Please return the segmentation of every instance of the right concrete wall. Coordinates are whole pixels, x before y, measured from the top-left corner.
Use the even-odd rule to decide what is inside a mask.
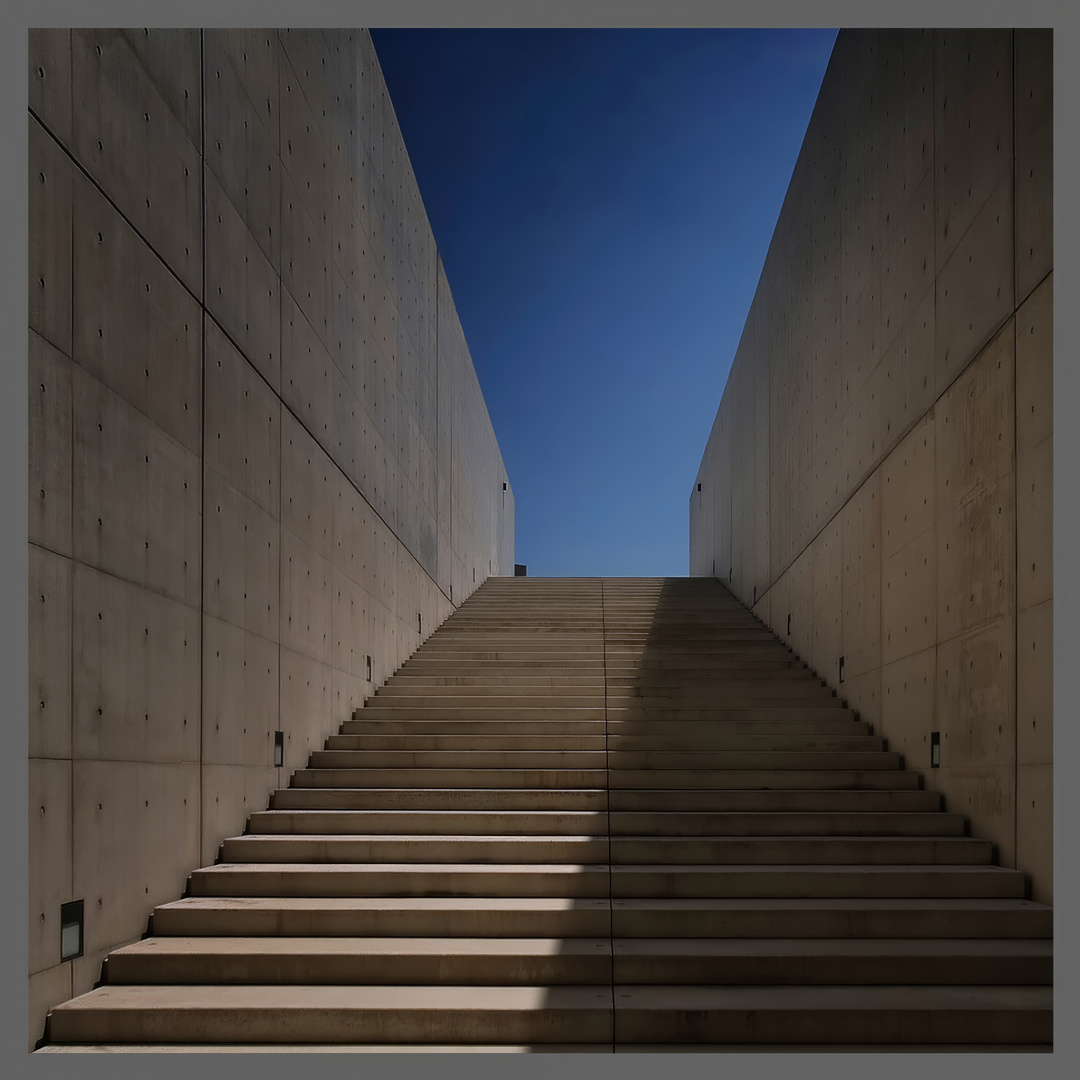
[[[1029,874],[1033,899],[1052,902],[1052,33],[1048,30],[841,31],[822,85],[690,499],[690,573],[719,577],[856,708],[956,811],[969,815],[972,833],[996,842],[1000,862]],[[940,767],[930,767],[933,732],[940,736]]]

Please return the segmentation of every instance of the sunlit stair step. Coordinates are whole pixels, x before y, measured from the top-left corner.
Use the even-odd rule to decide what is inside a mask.
[[[471,788],[420,788],[328,787],[294,787],[275,791],[271,797],[271,808],[276,809],[327,809],[430,810],[464,812],[497,811],[528,811],[534,808],[542,813],[555,811],[603,813],[607,805],[608,793],[600,788],[491,788],[479,786]]]
[[[561,836],[608,835],[608,816],[602,812],[545,810],[482,810],[466,811],[444,810],[280,810],[276,809],[250,814],[247,831],[252,834],[327,835],[345,836],[366,835],[442,835],[447,836],[504,835],[525,836],[530,835]]]
[[[332,835],[248,835],[224,839],[222,846],[222,860],[229,863],[369,863],[485,863],[490,864],[533,863],[597,863],[608,859],[609,843],[607,836],[483,835]],[[633,850],[627,846],[628,858]]]
[[[380,937],[150,937],[109,954],[106,970],[108,984],[198,984],[214,983],[377,984],[512,985],[595,984],[611,980],[611,944],[609,938]]]
[[[425,896],[494,897],[596,897],[609,895],[610,877],[606,864],[501,864],[396,863],[392,864],[224,863],[193,871],[187,884],[190,896],[421,897]]]
[[[317,936],[530,937],[610,937],[611,913],[607,895],[600,897],[279,897],[189,897],[154,908],[151,925],[155,935]]]
[[[155,986],[104,986],[51,1010],[48,1031],[51,1041],[288,1043],[307,1042],[446,1043],[593,1042],[611,1038],[611,986],[556,986],[552,987],[352,986]]]

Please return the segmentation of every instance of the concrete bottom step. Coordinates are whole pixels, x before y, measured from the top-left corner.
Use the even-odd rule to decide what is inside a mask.
[[[51,1010],[46,1032],[50,1043],[101,1041],[109,1043],[383,1043],[487,1044],[636,1042],[663,1043],[831,1044],[1048,1043],[1052,1041],[1052,991],[1046,987],[923,986],[763,986],[700,987],[615,984],[613,1016],[611,987],[313,986],[104,986]]]
[[[612,991],[610,985],[572,987],[352,986],[131,986],[104,986],[52,1009],[46,1022],[49,1042],[169,1043],[173,1042],[220,1043],[473,1043],[492,1044],[609,1042],[612,1034]]]

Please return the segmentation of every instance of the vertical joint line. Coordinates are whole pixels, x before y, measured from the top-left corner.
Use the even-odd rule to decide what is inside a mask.
[[[200,559],[199,582],[199,711],[198,824],[198,845],[201,866],[203,861],[204,792],[203,788],[205,727],[204,696],[201,690],[205,684],[204,658],[206,526],[205,503],[206,475],[206,348],[207,310],[206,279],[207,273],[205,136],[206,120],[205,37],[205,30],[200,30],[200,124],[199,143],[201,240],[200,351],[201,376],[200,443]]]
[[[1012,344],[1013,360],[1013,378],[1012,383],[1014,442],[1014,502],[1013,511],[1014,533],[1014,610],[1015,627],[1013,637],[1014,655],[1014,691],[1012,704],[1014,713],[1013,792],[1013,869],[1019,869],[1019,753],[1019,740],[1018,735],[1020,718],[1019,671],[1019,592],[1020,569],[1019,546],[1019,446],[1018,415],[1017,329],[1016,318],[1020,304],[1017,292],[1017,262],[1019,249],[1017,242],[1017,190],[1018,168],[1016,144],[1016,108],[1017,94],[1016,29],[1011,35],[1012,85],[1011,90],[1012,164],[1013,176],[1012,197],[1013,239],[1012,264],[1013,309],[1012,314],[1013,336]],[[1025,874],[1025,888],[1030,896],[1030,884]]]
[[[604,774],[605,814],[607,845],[607,865],[609,916],[609,941],[612,1027],[612,1052],[615,1053],[615,960],[614,956],[612,844],[610,814],[610,776],[608,722],[608,673],[606,657],[606,609],[604,579],[601,578],[602,657],[604,684],[605,764]]]

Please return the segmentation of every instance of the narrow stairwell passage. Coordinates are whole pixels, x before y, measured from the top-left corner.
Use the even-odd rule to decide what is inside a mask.
[[[992,844],[966,836],[964,818],[942,810],[941,799],[720,584],[708,579],[518,579],[491,579],[478,590],[249,824],[247,834],[224,841],[220,862],[191,874],[187,897],[154,910],[150,937],[109,954],[103,986],[50,1011],[47,1051],[92,1044],[151,1047],[332,1045],[337,1049],[631,1050],[872,1047],[1047,1048],[1051,1040],[1051,909],[1026,900],[1023,874],[994,865]]]

